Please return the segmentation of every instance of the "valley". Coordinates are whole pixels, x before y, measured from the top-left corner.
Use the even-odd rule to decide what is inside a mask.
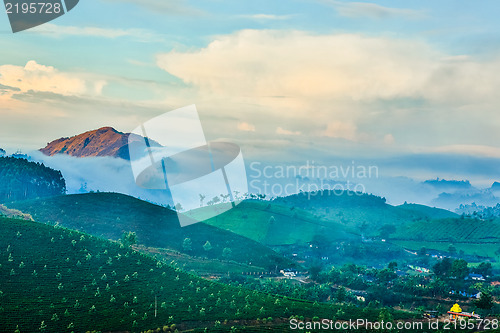
[[[416,204],[388,205],[382,197],[352,192],[334,193],[323,191],[268,199],[251,196],[229,211],[181,229],[175,210],[150,203],[124,194],[101,192],[59,195],[5,202],[0,209],[3,234],[0,238],[0,253],[2,313],[10,315],[4,327],[11,331],[106,331],[110,328],[133,332],[155,330],[166,331],[259,331],[285,329],[292,317],[300,320],[370,318],[374,320],[406,321],[420,318],[425,309],[446,313],[446,309],[459,302],[463,308],[486,316],[500,312],[500,305],[495,299],[500,296],[497,246],[500,229],[495,217],[482,218],[477,215],[458,215],[449,211]],[[207,206],[183,214],[201,221]]]

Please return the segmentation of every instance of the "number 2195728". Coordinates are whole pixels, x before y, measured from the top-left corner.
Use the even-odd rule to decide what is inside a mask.
[[[5,5],[7,15],[8,14],[58,14],[62,12],[61,3],[47,3],[43,2],[31,3],[11,3],[7,2]]]

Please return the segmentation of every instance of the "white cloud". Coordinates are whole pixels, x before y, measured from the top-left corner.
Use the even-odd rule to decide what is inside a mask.
[[[238,16],[240,17],[257,20],[263,20],[261,21],[267,20],[271,21],[276,20],[287,20],[291,18],[293,16],[291,15],[280,15],[270,14],[266,14],[260,13],[262,14],[246,15],[242,15]]]
[[[483,138],[482,145],[498,137],[491,129],[498,121],[490,116],[500,103],[500,75],[500,56],[478,58],[472,55],[456,55],[447,53],[421,39],[402,39],[390,37],[376,37],[357,34],[336,34],[318,35],[300,31],[246,30],[216,37],[204,48],[186,51],[173,51],[156,56],[158,66],[186,83],[185,91],[221,115],[233,116],[235,108],[264,132],[278,134],[275,129],[282,124],[283,115],[295,131],[314,133],[332,138],[342,138],[362,143],[371,142],[384,147],[384,137],[388,132],[398,138],[397,145],[391,145],[392,150],[420,139],[421,145],[437,145],[452,141],[463,142]],[[460,133],[447,126],[441,126],[439,131],[429,130],[449,123],[469,124],[469,130]],[[391,137],[385,137],[386,143],[391,141]],[[429,127],[429,121],[437,123]]]
[[[260,99],[277,103],[286,103],[286,97],[293,97],[294,103],[304,107],[320,100],[327,101],[337,100],[366,101],[377,99],[417,98],[453,104],[457,102],[482,102],[493,99],[497,101],[500,96],[496,93],[500,84],[500,77],[496,74],[500,69],[500,58],[483,61],[464,56],[453,57],[420,40],[407,40],[384,37],[372,37],[354,34],[315,35],[298,31],[246,30],[229,35],[219,36],[205,48],[183,52],[174,51],[157,56],[157,65],[207,94],[216,94],[234,99],[246,97],[250,100]],[[285,97],[280,99],[271,96]]]
[[[459,144],[455,145],[450,145],[444,146],[420,148],[414,150],[417,152],[422,153],[426,153],[428,152],[433,153],[463,155],[467,155],[479,157],[500,158],[500,148],[491,146],[481,145],[476,145]]]
[[[285,129],[284,129],[281,127],[277,127],[276,132],[277,134],[284,135],[299,135],[302,133],[299,131],[292,131]]]
[[[103,38],[113,39],[123,37],[130,37],[139,40],[149,40],[157,39],[161,38],[151,31],[144,29],[122,29],[106,28],[87,26],[82,27],[74,26],[61,26],[49,23],[47,23],[34,28],[33,27],[33,32],[46,34],[50,37],[81,36]]]
[[[31,59],[24,67],[13,65],[4,65],[0,66],[0,84],[11,87],[18,91],[11,91],[9,97],[14,94],[25,93],[30,91],[37,92],[48,92],[65,96],[91,94],[94,95],[100,95],[106,82],[102,80],[95,80],[91,81],[86,79],[84,75],[62,72],[51,66],[47,66],[39,64],[35,61]]]
[[[62,154],[51,156],[47,156],[38,151],[33,151],[28,154],[36,161],[42,162],[47,166],[61,171],[66,181],[68,194],[78,193],[83,191],[82,187],[86,187],[88,191],[95,191],[114,192],[121,193],[148,200],[155,203],[164,204],[170,203],[170,200],[165,191],[153,191],[143,189],[136,185],[130,165],[130,162],[119,158],[107,157],[90,157],[80,158]]]
[[[357,128],[355,124],[338,121],[332,121],[327,124],[327,128],[323,133],[324,136],[334,138],[339,138],[351,140],[353,141],[357,139]]]
[[[255,132],[256,129],[254,125],[246,122],[242,122],[237,125],[238,130],[248,132]]]
[[[186,0],[104,0],[110,2],[121,2],[119,3],[127,2],[142,7],[151,12],[159,14],[168,15],[198,16],[203,14],[202,10],[190,6]]]
[[[391,134],[386,134],[384,137],[384,143],[390,145],[394,144],[395,143],[395,139],[393,135]]]
[[[323,2],[332,5],[338,13],[342,16],[354,18],[368,18],[379,19],[392,18],[415,19],[421,19],[426,17],[425,12],[419,10],[385,7],[374,3],[364,2],[346,2],[331,0],[324,0]]]
[[[436,52],[423,42],[384,38],[376,38],[350,34],[314,35],[297,31],[269,31],[245,30],[234,34],[219,37],[205,48],[190,52],[172,52],[158,56],[158,64],[162,69],[207,92],[229,95],[251,95],[255,97],[280,96],[299,98],[348,98],[357,100],[376,98],[389,98],[397,96],[414,96],[426,84],[434,65],[432,59],[437,58]]]

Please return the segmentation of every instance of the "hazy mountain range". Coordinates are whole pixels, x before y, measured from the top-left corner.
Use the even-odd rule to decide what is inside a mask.
[[[136,186],[128,166],[129,157],[128,148],[129,133],[120,132],[111,127],[104,127],[67,138],[60,138],[49,143],[39,151],[47,156],[52,156],[51,160],[35,154],[34,158],[62,171],[68,182],[68,193],[82,193],[93,190],[110,191],[115,191],[143,198],[153,202],[162,203],[164,199],[158,199],[158,193],[143,192]],[[388,201],[394,204],[400,204],[406,201],[434,206],[454,211],[462,204],[473,204],[494,207],[500,200],[500,183],[494,183],[491,187],[481,188],[475,186],[467,180],[437,179],[421,181],[406,177],[377,177],[372,179],[363,179],[365,192],[387,197]],[[336,183],[345,184],[346,179],[315,179],[304,177],[285,177],[258,179],[252,173],[252,169],[247,162],[247,171],[249,178],[249,182],[253,180],[265,180],[272,184],[277,184],[283,188],[288,184],[296,184],[294,193],[267,193],[263,187],[250,186],[250,192],[258,192],[273,196],[289,195],[298,192],[302,185],[307,189],[314,190],[315,186],[323,181],[332,185]],[[82,160],[74,158],[92,157],[101,159],[88,159]],[[266,166],[262,165],[261,170]]]

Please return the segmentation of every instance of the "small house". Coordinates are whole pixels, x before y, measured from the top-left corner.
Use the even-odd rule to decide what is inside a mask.
[[[297,276],[298,272],[298,271],[288,268],[286,269],[284,269],[280,270],[280,273],[284,276],[288,278],[291,278]]]
[[[472,280],[479,281],[484,281],[486,280],[483,275],[479,274],[476,274],[472,273],[468,275],[465,279],[466,280],[470,280],[468,279]]]

